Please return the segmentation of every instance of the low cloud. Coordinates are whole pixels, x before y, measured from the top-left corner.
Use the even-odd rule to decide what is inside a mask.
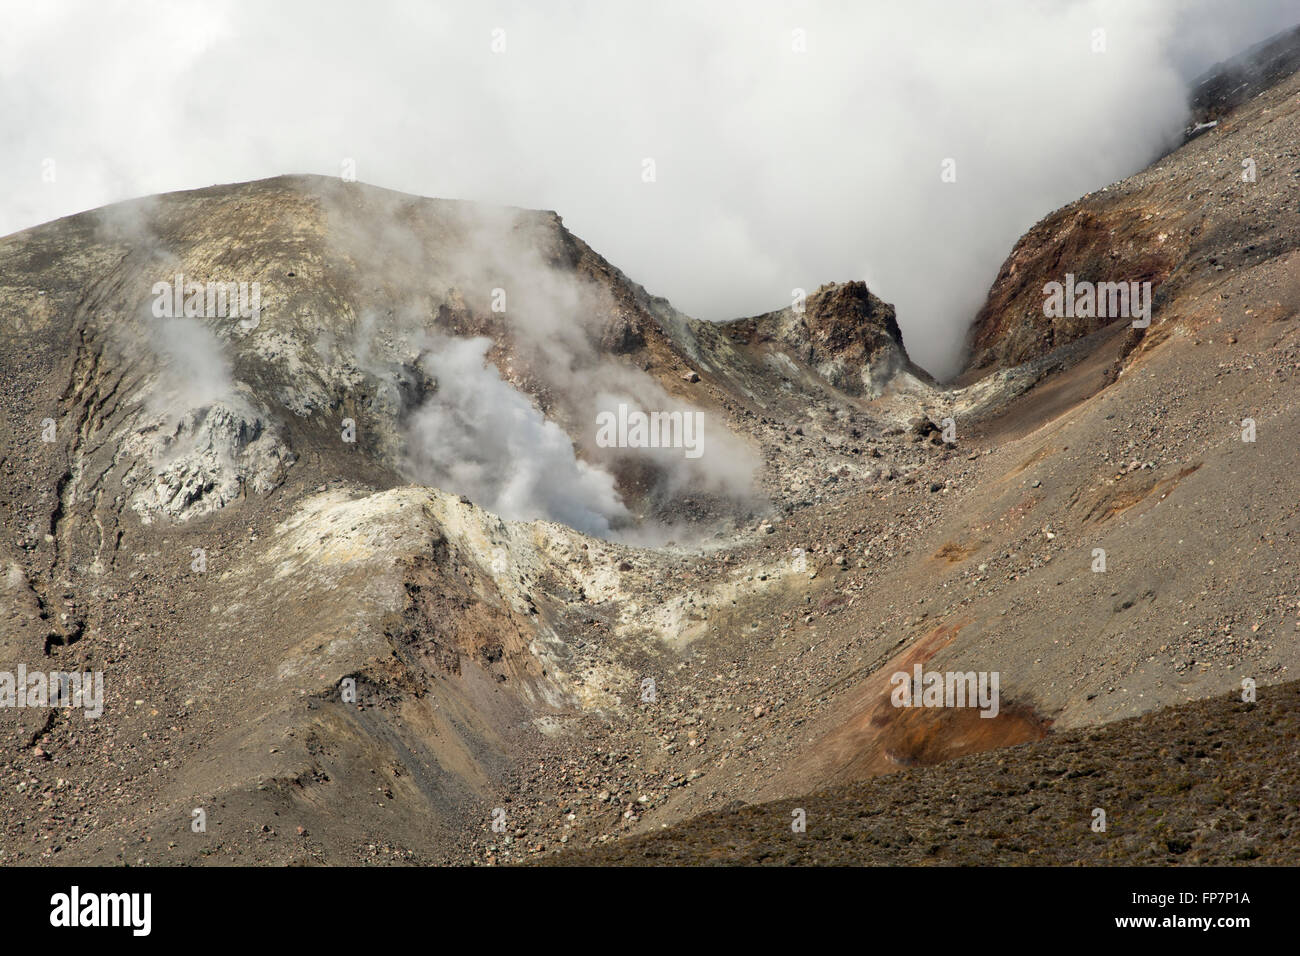
[[[0,211],[0,234],[134,195],[298,172],[338,175],[350,160],[359,179],[407,192],[559,210],[570,227],[645,287],[704,319],[761,313],[788,303],[792,289],[859,277],[895,305],[910,353],[939,376],[956,370],[967,326],[1016,237],[1046,212],[1143,166],[1178,138],[1189,80],[1218,60],[1296,22],[1294,0],[1186,0],[969,3],[589,3],[560,8],[517,3],[356,6],[342,3],[4,2],[0,38],[0,161],[12,192]],[[955,160],[956,182],[941,181],[943,160]],[[654,160],[654,182],[643,181],[645,159]]]

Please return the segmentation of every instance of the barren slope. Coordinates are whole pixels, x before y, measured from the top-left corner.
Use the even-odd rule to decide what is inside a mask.
[[[909,771],[773,803],[722,809],[667,831],[580,853],[564,853],[550,861],[565,865],[877,865],[1256,865],[1293,866],[1300,862],[1300,776],[1296,772],[1294,741],[1300,730],[1300,684],[1291,681],[1251,705],[1232,698],[1198,702],[1021,747],[962,758],[937,767]],[[807,829],[793,832],[794,813],[802,810]],[[1105,829],[1094,829],[1098,809],[1105,811]]]
[[[1300,253],[1295,247],[1297,78],[1291,78],[1138,176],[1050,217],[1018,244],[974,333],[982,375],[946,391],[908,361],[892,310],[858,282],[823,287],[794,309],[715,326],[691,320],[630,282],[547,213],[488,209],[300,176],[175,194],[62,220],[0,241],[1,668],[104,670],[105,715],[6,709],[0,771],[5,862],[509,862],[658,829],[742,801],[776,800],[969,755],[1049,737],[1234,691],[1249,676],[1274,708],[1300,663],[1294,377],[1300,372]],[[1161,281],[1153,325],[1140,338],[1122,325],[1044,325],[1042,284],[1093,268]],[[705,412],[709,445],[698,463],[598,447],[592,415],[619,394],[650,407],[679,403]],[[533,477],[593,536],[552,520],[507,520],[488,448],[520,420],[552,442],[554,472]],[[153,320],[151,286],[173,274],[261,281],[263,312],[252,329],[228,319]],[[888,676],[911,665],[1001,674],[1000,716],[890,707]],[[472,442],[413,448],[428,410],[454,396]],[[624,512],[588,508],[583,464],[606,469]],[[489,395],[519,395],[510,415],[477,421]],[[1243,846],[1214,839],[1206,859],[1231,859]],[[1239,183],[1241,153],[1257,158],[1259,181]],[[207,810],[207,832],[190,829],[193,808]],[[1285,815],[1266,818],[1275,836],[1293,825]],[[486,364],[462,346],[480,335]],[[952,417],[955,444],[934,427]]]

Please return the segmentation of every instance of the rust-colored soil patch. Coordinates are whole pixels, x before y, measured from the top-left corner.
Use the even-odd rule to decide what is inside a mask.
[[[1004,480],[1014,477],[1022,473],[1036,463],[1045,459],[1054,453],[1054,449],[1045,446],[1036,452],[1023,462],[1008,472],[1003,479]]]
[[[1047,734],[1051,722],[1035,713],[1031,707],[1001,699],[997,716],[983,717],[978,707],[897,707],[892,701],[891,675],[900,671],[911,673],[914,665],[927,663],[937,652],[952,642],[966,622],[939,627],[867,677],[850,694],[849,715],[840,725],[813,743],[790,773],[804,788],[859,780],[913,766],[931,765],[969,754],[1039,739]]]
[[[937,560],[943,560],[950,564],[958,563],[967,559],[982,547],[983,542],[974,542],[963,544],[950,541],[944,544],[932,557]]]
[[[1083,521],[1102,522],[1125,512],[1153,496],[1158,500],[1173,490],[1183,479],[1200,469],[1201,462],[1183,468],[1175,475],[1162,479],[1157,479],[1151,474],[1132,473],[1117,480],[1112,484],[1088,489],[1079,496],[1076,506]]]

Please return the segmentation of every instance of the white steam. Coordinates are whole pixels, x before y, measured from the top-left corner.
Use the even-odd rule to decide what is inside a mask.
[[[604,343],[610,326],[650,324],[597,277],[574,264],[579,252],[554,216],[483,204],[417,201],[401,194],[350,186],[324,194],[325,233],[331,258],[355,269],[370,309],[356,318],[355,333],[346,344],[354,360],[382,392],[382,404],[400,419],[405,469],[414,479],[468,495],[478,504],[510,518],[549,518],[601,536],[624,536],[671,497],[696,492],[720,498],[742,510],[754,500],[753,476],[761,462],[753,450],[729,431],[721,413],[705,412],[703,454],[689,458],[681,448],[606,448],[597,443],[597,416],[624,403],[645,412],[699,412],[691,403],[673,395],[628,356],[613,355]],[[635,517],[616,491],[615,474],[632,460],[653,474],[647,500],[637,500]],[[435,381],[414,412],[403,413],[395,369],[416,364]],[[665,530],[642,527],[635,533],[650,536]]]
[[[484,360],[491,341],[482,337],[470,339],[443,339],[421,358],[422,365],[437,381],[437,389],[411,416],[408,438],[409,469],[417,480],[468,495],[480,506],[511,520],[546,519],[560,521],[580,531],[604,537],[611,534],[611,521],[628,518],[611,475],[577,459],[569,436],[556,423],[546,420],[527,397],[502,380],[496,369]]]
[[[162,374],[158,389],[150,395],[163,408],[174,411],[186,411],[233,400],[234,388],[230,361],[224,345],[211,329],[200,320],[189,318],[151,319],[146,324],[146,338],[160,359]]]

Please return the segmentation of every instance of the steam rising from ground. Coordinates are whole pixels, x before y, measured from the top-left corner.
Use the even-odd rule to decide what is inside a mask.
[[[153,394],[159,407],[188,409],[205,407],[219,401],[227,401],[232,398],[233,388],[231,365],[223,344],[211,330],[197,318],[151,319],[146,320],[147,338],[153,345],[161,361],[162,372],[160,389]]]
[[[602,448],[596,440],[598,415],[623,403],[648,412],[696,413],[694,406],[670,394],[630,356],[608,348],[609,329],[638,334],[648,319],[601,262],[565,231],[555,215],[484,204],[426,200],[358,184],[316,181],[299,228],[321,234],[327,255],[310,280],[330,315],[298,321],[274,308],[267,324],[252,331],[233,318],[155,318],[154,279],[210,274],[208,245],[163,239],[177,227],[168,199],[107,206],[92,218],[98,240],[123,248],[142,276],[113,294],[136,321],[111,322],[107,329],[122,365],[135,365],[151,380],[145,394],[148,439],[132,440],[130,447],[152,463],[160,490],[178,513],[212,487],[220,504],[243,479],[266,488],[268,471],[293,463],[254,387],[235,374],[237,356],[280,367],[285,383],[277,398],[297,415],[336,415],[339,404],[356,410],[369,453],[412,480],[471,496],[476,503],[507,518],[557,520],[587,533],[648,543],[682,537],[651,514],[683,492],[703,492],[741,512],[752,505],[756,455],[714,411],[691,457],[681,449]],[[630,460],[639,464],[635,516],[620,495],[615,473]]]
[[[647,412],[698,412],[694,405],[674,396],[627,357],[611,353],[607,340],[611,328],[634,327],[634,308],[577,268],[583,254],[552,215],[480,204],[430,203],[382,190],[348,186],[323,197],[331,255],[354,265],[383,314],[362,313],[346,350],[385,393],[383,401],[402,420],[403,467],[413,479],[467,495],[481,506],[509,518],[558,520],[589,533],[654,541],[675,535],[653,521],[640,524],[617,492],[614,472],[633,461],[655,477],[646,508],[687,492],[718,496],[743,510],[752,503],[757,454],[728,430],[720,414],[705,413],[703,453],[694,458],[675,448],[601,448],[597,442],[597,416],[623,404]],[[426,380],[414,384],[423,392],[413,411],[404,411],[397,383],[417,365]]]
[[[545,517],[601,537],[611,536],[611,520],[629,517],[609,473],[576,459],[571,439],[558,425],[545,419],[524,394],[508,385],[484,358],[491,340],[481,338],[441,340],[421,361],[437,381],[437,390],[411,417],[408,450],[411,469],[421,482],[468,493],[481,506],[508,519],[523,520]]]

